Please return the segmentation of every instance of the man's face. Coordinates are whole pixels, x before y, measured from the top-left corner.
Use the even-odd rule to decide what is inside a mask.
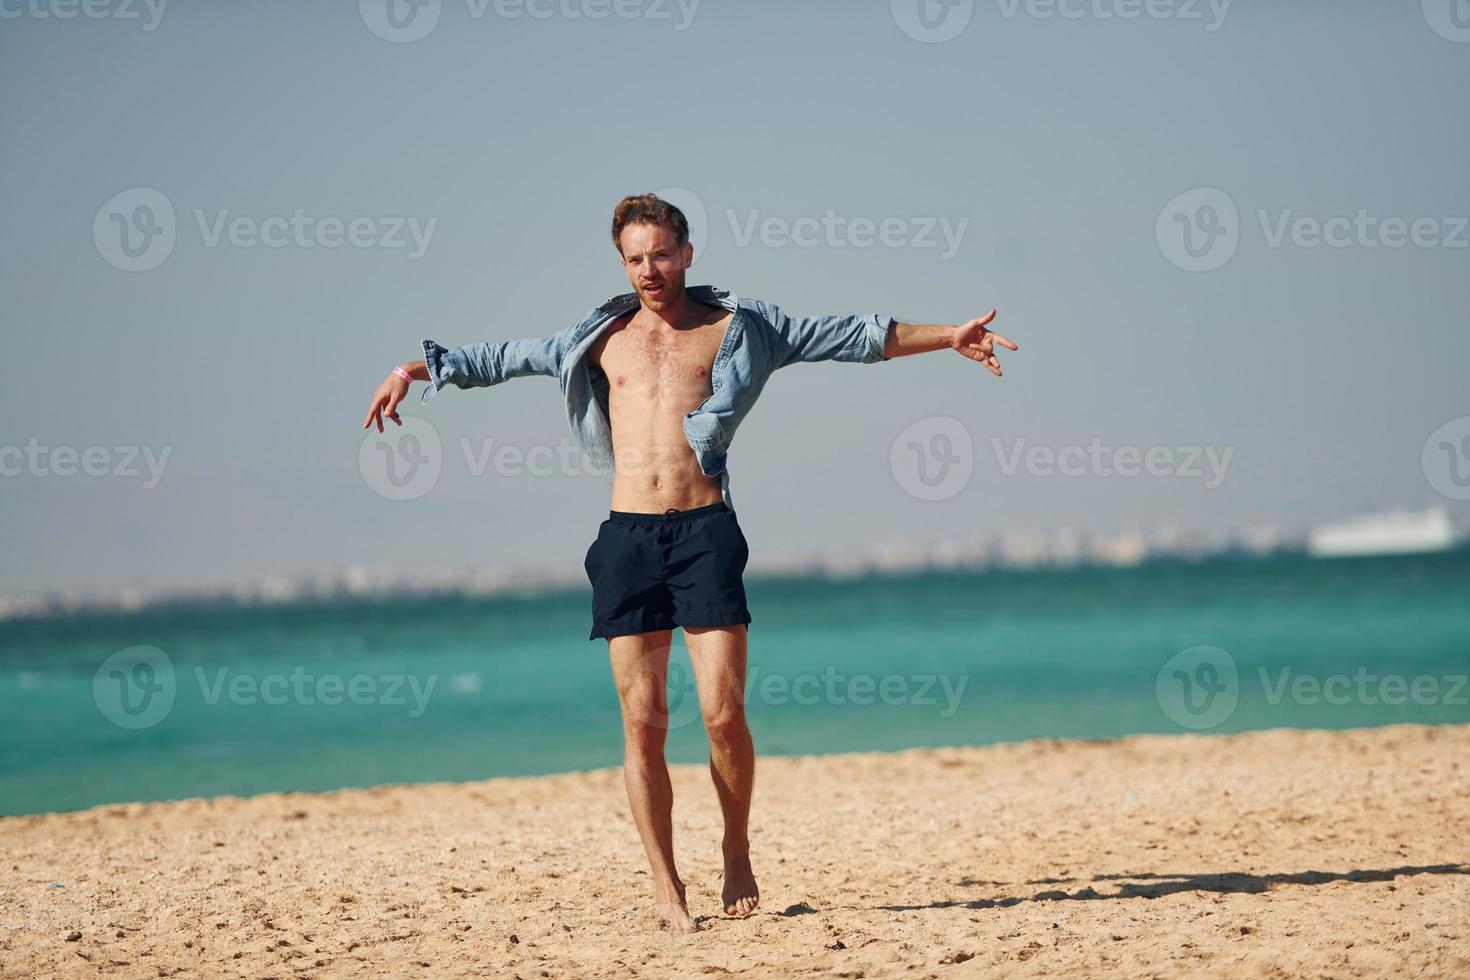
[[[620,236],[620,248],[625,271],[643,306],[656,311],[665,308],[682,296],[685,283],[685,271],[692,262],[693,252],[692,243],[679,246],[675,233],[666,227],[643,223],[633,223],[624,227]]]

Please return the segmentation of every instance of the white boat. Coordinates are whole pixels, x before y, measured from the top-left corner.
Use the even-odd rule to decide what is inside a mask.
[[[1459,534],[1448,513],[1441,506],[1422,511],[1396,511],[1359,515],[1340,522],[1314,527],[1308,535],[1307,552],[1316,557],[1335,557],[1369,555],[1423,553],[1441,551],[1455,547],[1459,540]]]

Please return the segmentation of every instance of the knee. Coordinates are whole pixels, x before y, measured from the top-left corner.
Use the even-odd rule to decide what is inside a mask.
[[[708,738],[712,745],[723,747],[737,746],[748,740],[749,736],[744,707],[737,702],[726,702],[704,711],[704,722]]]
[[[629,752],[640,755],[661,755],[665,744],[668,724],[666,713],[655,703],[625,703],[623,707],[625,743]]]

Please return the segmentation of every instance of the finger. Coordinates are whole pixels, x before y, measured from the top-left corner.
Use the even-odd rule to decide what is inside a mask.
[[[1001,377],[1002,373],[998,359],[991,355],[987,362],[987,366],[996,377]]]
[[[387,413],[387,417],[393,420],[395,424],[400,426],[403,424],[397,412],[395,411],[391,411]]]
[[[990,338],[1013,351],[1017,351],[1019,347],[1006,338],[996,333],[991,333]]]
[[[982,327],[986,326],[993,321],[996,316],[996,310],[992,309],[989,313],[971,322],[974,324]]]

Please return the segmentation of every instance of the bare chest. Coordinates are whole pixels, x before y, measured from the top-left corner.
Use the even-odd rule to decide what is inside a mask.
[[[637,324],[615,324],[598,342],[591,353],[594,361],[605,374],[611,392],[688,391],[691,387],[708,391],[715,358],[721,345],[729,318],[725,317],[711,323],[683,329],[652,328]]]

